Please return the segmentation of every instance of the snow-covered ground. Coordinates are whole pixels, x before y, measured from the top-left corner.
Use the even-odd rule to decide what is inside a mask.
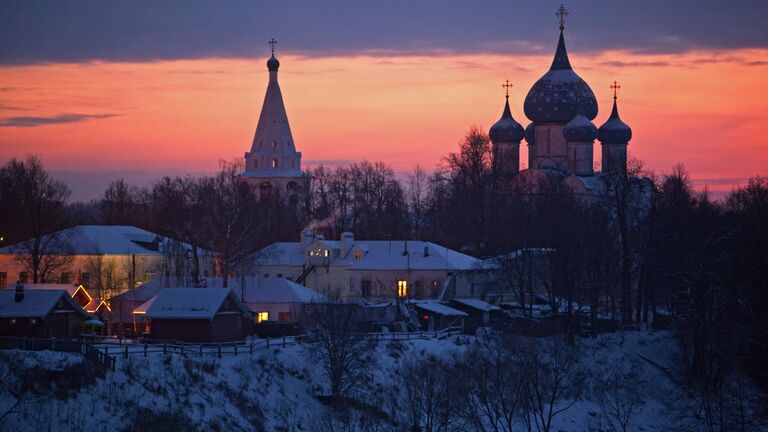
[[[323,431],[322,419],[336,416],[334,410],[322,402],[328,386],[321,370],[310,358],[305,345],[263,349],[253,355],[225,356],[189,356],[153,354],[118,357],[117,369],[103,375],[86,372],[80,356],[64,353],[8,351],[0,352],[0,417],[16,402],[9,392],[9,383],[23,383],[22,402],[0,424],[1,431],[241,430],[292,431]],[[664,372],[679,370],[675,342],[669,332],[626,332],[602,335],[594,339],[579,339],[580,362],[592,377],[606,377],[619,371],[621,376],[631,376],[640,402],[630,418],[629,431],[704,430],[696,417],[695,401]],[[383,426],[366,430],[405,430],[385,421],[398,391],[396,377],[406,361],[424,362],[455,357],[475,343],[475,337],[457,336],[440,339],[378,343],[371,356],[372,368],[357,386],[356,398],[363,402],[356,409],[375,411]],[[555,417],[553,431],[575,431],[608,430],[592,383],[587,383],[587,390],[571,408]],[[83,374],[82,379],[64,379],[65,374]]]

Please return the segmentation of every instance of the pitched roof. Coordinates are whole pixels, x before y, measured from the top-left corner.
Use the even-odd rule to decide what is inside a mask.
[[[436,301],[430,300],[423,300],[421,301],[417,301],[413,303],[415,307],[421,309],[439,314],[445,316],[469,316],[465,312],[452,308],[441,303]]]
[[[88,294],[84,287],[80,284],[65,284],[43,283],[31,283],[27,284],[24,284],[24,291],[33,290],[62,290],[67,292],[70,296],[74,296],[77,291],[81,289]],[[9,290],[15,290],[15,284],[10,284],[4,289]]]
[[[200,288],[163,288],[146,311],[147,317],[152,318],[195,319],[212,319],[217,314],[227,298],[233,299],[242,312],[247,312],[247,308],[239,301],[238,297],[233,294],[231,289]]]
[[[352,245],[346,256],[334,257],[330,265],[347,267],[351,270],[398,270],[402,269],[421,270],[466,270],[474,268],[480,261],[476,258],[431,242],[407,240],[354,240]],[[253,260],[259,265],[286,265],[299,266],[305,263],[304,248],[299,242],[278,242],[270,245],[253,255]],[[340,248],[339,241],[317,240],[306,247],[312,248],[315,244],[336,250]],[[362,253],[361,259],[355,258],[354,252],[358,247]]]
[[[67,303],[78,313],[89,319],[93,317],[77,305],[66,291],[62,290],[24,290],[24,297],[21,302],[15,302],[15,290],[0,290],[0,317],[28,317],[43,318],[47,316],[61,299]]]
[[[262,277],[260,278],[252,278],[246,281],[245,289],[242,293],[242,300],[246,303],[323,303],[328,301],[324,296],[313,290],[296,283],[283,278],[271,277]],[[235,290],[236,294],[240,295],[241,291]]]
[[[162,250],[153,246],[158,244],[157,241],[162,240],[157,234],[132,226],[86,225],[78,225],[55,233],[61,241],[61,253],[85,255],[89,254],[122,255],[136,254],[143,255],[162,255]],[[0,248],[0,254],[15,254],[17,244]]]
[[[455,298],[451,300],[468,307],[486,312],[501,310],[499,307],[478,299],[470,298]]]

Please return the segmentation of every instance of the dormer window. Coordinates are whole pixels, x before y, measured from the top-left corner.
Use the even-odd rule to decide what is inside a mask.
[[[277,168],[278,166],[278,161],[277,159],[273,159],[272,162],[272,168]]]
[[[362,250],[360,250],[359,248],[355,250],[354,255],[355,259],[362,259],[363,255]]]

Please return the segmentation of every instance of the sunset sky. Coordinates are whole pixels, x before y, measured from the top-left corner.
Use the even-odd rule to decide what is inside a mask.
[[[165,174],[204,173],[216,170],[218,160],[240,158],[250,147],[267,82],[268,38],[278,39],[279,78],[297,148],[303,153],[304,166],[345,164],[365,159],[384,161],[402,173],[419,164],[431,170],[456,144],[472,124],[487,129],[500,117],[504,101],[501,83],[508,78],[514,85],[510,97],[514,118],[526,125],[521,105],[530,87],[549,67],[557,40],[557,1],[515,2],[507,0],[482,2],[479,6],[462,1],[397,2],[225,2],[74,2],[6,1],[0,14],[0,162],[29,153],[40,155],[48,168],[72,186],[74,199],[95,199],[111,179],[122,176],[134,184],[146,184]],[[620,81],[620,116],[634,129],[629,151],[659,173],[668,171],[677,163],[685,163],[697,185],[724,192],[754,176],[768,173],[768,1],[660,1],[637,2],[595,1],[570,2],[565,38],[574,70],[592,86],[601,108],[595,123],[599,126],[610,114],[611,82]]]

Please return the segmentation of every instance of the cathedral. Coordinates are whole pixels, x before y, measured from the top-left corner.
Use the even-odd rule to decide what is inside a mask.
[[[558,12],[560,19],[560,34],[551,67],[530,89],[524,101],[524,113],[532,122],[525,128],[512,117],[508,93],[501,118],[488,131],[493,147],[494,170],[502,182],[502,190],[526,193],[566,188],[577,195],[594,196],[604,189],[606,175],[627,173],[627,148],[632,135],[631,128],[619,118],[616,89],[620,88],[615,81],[611,87],[614,91],[612,112],[600,128],[592,122],[598,115],[598,103],[590,87],[572,68],[566,48],[564,32],[566,11],[562,6]],[[271,196],[276,196],[294,205],[298,204],[308,188],[308,177],[301,169],[301,152],[296,151],[278,80],[279,61],[275,56],[275,40],[271,39],[272,54],[266,63],[269,75],[268,86],[250,150],[245,153],[245,169],[241,176],[254,187],[260,199]],[[597,173],[594,168],[594,148],[596,139],[601,143],[602,169]],[[523,139],[528,143],[527,169],[520,170],[520,145]]]
[[[520,192],[533,192],[566,186],[574,193],[588,196],[595,195],[605,183],[598,180],[610,174],[627,173],[627,147],[632,135],[631,128],[619,118],[616,91],[619,87],[615,82],[611,87],[614,91],[612,112],[606,122],[598,129],[593,122],[599,112],[596,98],[589,86],[572,68],[565,45],[564,24],[565,10],[562,6],[558,13],[560,20],[560,33],[558,43],[550,69],[530,89],[524,101],[524,113],[532,121],[525,129],[511,115],[508,91],[502,117],[488,130],[494,153],[494,168],[508,190]],[[594,140],[600,140],[602,156],[602,172],[594,172]],[[520,143],[524,138],[528,145],[528,168],[520,171]],[[509,88],[508,82],[504,87]]]
[[[278,71],[280,63],[275,56],[275,44],[278,42],[273,39],[269,42],[272,47],[272,54],[266,63],[269,75],[269,80],[262,108],[250,150],[245,153],[245,167],[242,177],[254,187],[260,199],[275,196],[285,200],[292,205],[297,205],[307,186],[307,178],[301,168],[301,152],[297,151],[292,135],[278,79]]]

